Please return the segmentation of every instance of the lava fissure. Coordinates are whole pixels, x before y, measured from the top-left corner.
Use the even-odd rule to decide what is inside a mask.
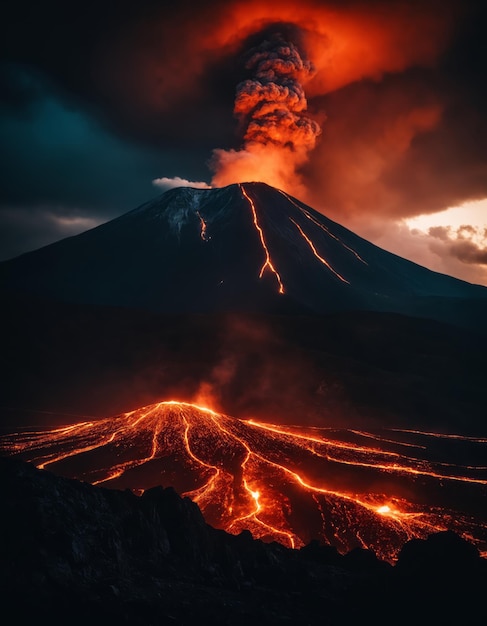
[[[182,411],[181,414],[181,418],[185,427],[184,432],[184,443],[189,456],[199,465],[213,472],[208,481],[198,488],[190,492],[184,493],[198,503],[203,502],[203,498],[209,494],[216,486],[216,482],[220,475],[220,471],[218,467],[214,465],[205,462],[192,451],[189,439],[190,424]]]

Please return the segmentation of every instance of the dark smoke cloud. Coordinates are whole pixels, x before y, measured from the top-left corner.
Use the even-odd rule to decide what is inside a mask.
[[[310,79],[314,72],[313,64],[302,57],[296,46],[291,42],[286,41],[282,35],[276,34],[256,48],[250,51],[245,67],[255,76],[242,82],[237,87],[234,111],[245,127],[244,142],[271,143],[288,147],[294,150],[303,148],[307,150],[312,149],[321,130],[318,123],[306,116],[307,103],[302,82]]]
[[[298,169],[308,160],[308,153],[314,148],[321,129],[319,123],[306,115],[307,103],[303,84],[310,80],[314,74],[313,64],[303,56],[295,43],[286,39],[281,32],[273,32],[246,53],[245,69],[251,76],[237,85],[234,109],[234,113],[239,122],[243,145],[239,150],[215,150],[212,164],[215,174],[212,182],[218,187],[238,181],[263,180],[280,188],[287,188],[289,184],[299,189],[299,178]]]
[[[319,370],[307,354],[300,349],[295,341],[289,340],[285,323],[281,328],[276,319],[272,325],[265,317],[229,315],[219,320],[219,337],[215,347],[214,362],[201,379],[192,401],[239,417],[271,419],[275,416],[293,423],[297,410],[302,420],[311,419],[311,406],[316,399],[316,393],[321,381]],[[321,404],[337,400],[337,393],[330,390],[326,399],[321,389]]]

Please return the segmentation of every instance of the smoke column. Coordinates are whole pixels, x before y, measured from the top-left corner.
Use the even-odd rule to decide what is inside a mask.
[[[274,34],[249,52],[245,68],[251,73],[251,77],[237,85],[234,113],[240,124],[244,144],[241,150],[214,150],[212,166],[215,172],[212,183],[217,187],[237,182],[262,181],[290,192],[303,192],[297,169],[307,161],[309,151],[314,148],[321,130],[318,123],[306,116],[307,104],[303,84],[313,76],[314,68],[310,61],[303,59],[297,47],[279,34]]]

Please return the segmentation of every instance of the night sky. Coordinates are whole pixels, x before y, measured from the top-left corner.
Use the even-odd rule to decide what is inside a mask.
[[[0,76],[0,261],[98,225],[144,203],[175,184],[222,185],[243,180],[261,180],[280,187],[384,248],[442,272],[487,285],[487,83],[485,70],[487,13],[485,1],[348,1],[290,0],[281,2],[225,1],[100,0],[96,3],[54,0],[39,1],[4,1],[0,10],[1,43]],[[268,57],[280,62],[279,70],[267,63]],[[268,107],[271,91],[278,105]]]

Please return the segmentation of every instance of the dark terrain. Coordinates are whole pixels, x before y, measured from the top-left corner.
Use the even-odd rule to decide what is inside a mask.
[[[321,315],[210,314],[174,315],[130,309],[49,302],[32,298],[4,298],[1,302],[2,313],[0,367],[3,388],[1,422],[5,427],[72,423],[80,415],[102,417],[170,398],[193,401],[203,387],[211,391],[221,411],[240,417],[256,417],[267,421],[343,427],[362,426],[397,426],[481,435],[485,432],[485,403],[484,382],[487,378],[487,336],[437,321],[387,313],[361,312]]]
[[[272,624],[411,624],[480,625],[485,623],[484,593],[487,582],[487,562],[472,545],[449,532],[432,535],[427,539],[406,542],[394,567],[379,560],[371,552],[359,548],[343,556],[331,547],[313,542],[298,551],[254,540],[248,531],[234,537],[205,524],[198,507],[188,499],[181,499],[172,488],[152,488],[139,497],[127,491],[106,490],[54,475],[17,460],[0,458],[0,486],[2,494],[2,528],[0,543],[0,589],[2,613],[7,622],[24,625],[36,623],[63,624],[217,624],[221,625]]]

